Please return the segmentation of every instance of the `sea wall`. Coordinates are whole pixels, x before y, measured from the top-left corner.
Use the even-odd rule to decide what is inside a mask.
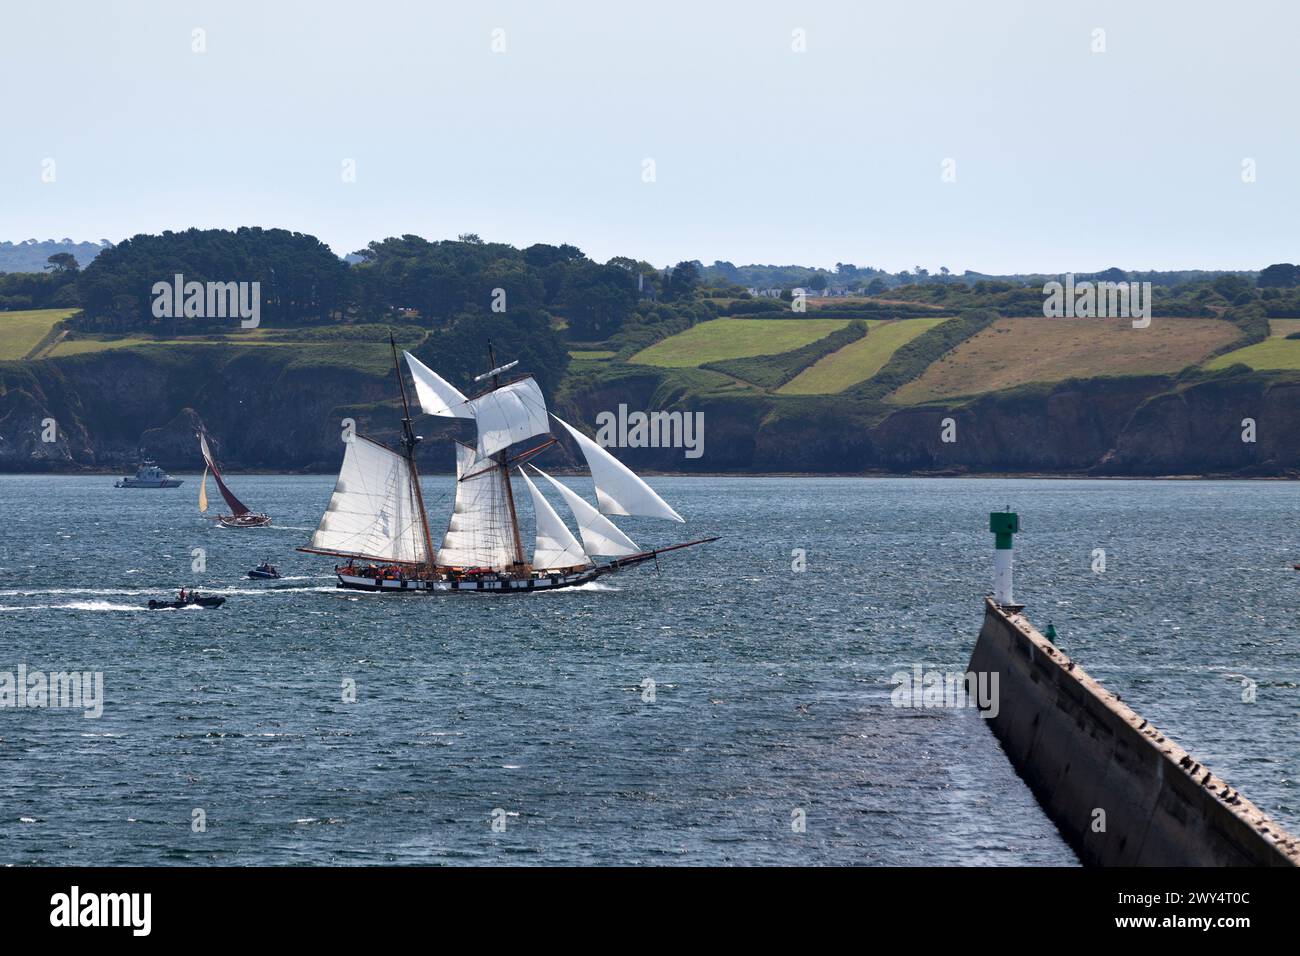
[[[1097,682],[1031,626],[1023,614],[1006,612],[988,601],[983,625],[969,664],[973,672],[998,672],[999,710],[988,721],[1008,758],[1085,864],[1104,866],[1300,866],[1300,843],[1238,792]]]

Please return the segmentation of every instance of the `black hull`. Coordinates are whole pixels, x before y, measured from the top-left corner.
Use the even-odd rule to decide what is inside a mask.
[[[564,589],[589,583],[605,575],[617,572],[656,559],[659,554],[717,540],[712,537],[629,556],[567,574],[522,578],[494,578],[486,577],[451,579],[391,579],[379,577],[368,577],[336,571],[337,588],[362,591],[388,593],[449,594],[453,593],[504,594],[523,594]]]
[[[217,520],[224,526],[231,528],[242,528],[263,527],[271,524],[271,519],[268,515],[251,512],[240,516],[220,515]]]
[[[212,597],[210,598],[201,598],[195,601],[188,601],[184,602],[178,601],[163,602],[151,600],[147,603],[150,610],[165,609],[178,609],[196,605],[203,608],[220,608],[225,602],[225,597]]]

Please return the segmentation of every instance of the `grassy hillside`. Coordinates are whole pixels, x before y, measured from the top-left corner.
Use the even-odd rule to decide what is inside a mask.
[[[946,319],[927,318],[890,321],[869,320],[869,335],[818,360],[777,390],[781,394],[835,394],[872,377],[882,368],[898,348]]]
[[[774,355],[762,355],[705,364],[703,368],[719,372],[766,389],[776,389],[800,374],[808,367],[820,359],[862,339],[868,332],[867,322],[856,320],[844,327],[800,348]]]
[[[13,360],[22,359],[43,340],[57,323],[76,313],[76,309],[44,309],[39,310],[0,312],[0,360]]]
[[[1129,319],[1052,319],[1036,318],[1002,318],[930,364],[921,376],[901,386],[886,398],[890,403],[907,405],[1006,389],[1035,382],[1054,382],[1072,378],[1173,373],[1203,361],[1211,354],[1236,340],[1241,334],[1237,327],[1220,319],[1192,318],[1155,319],[1147,329],[1133,329]]]
[[[1269,323],[1271,336],[1263,341],[1243,348],[1221,354],[1205,364],[1205,368],[1212,370],[1224,368],[1240,362],[1255,370],[1300,370],[1300,339],[1287,339],[1288,335],[1300,333],[1300,319],[1271,319]]]
[[[763,355],[777,354],[802,347],[847,326],[848,319],[747,319],[721,318],[704,322],[656,343],[633,356],[630,361],[637,364],[674,368],[698,367],[706,363]]]

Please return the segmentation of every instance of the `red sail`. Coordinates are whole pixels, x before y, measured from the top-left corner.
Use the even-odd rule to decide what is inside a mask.
[[[205,461],[212,473],[221,494],[228,506],[236,517],[246,514],[250,511],[229,489],[225,484],[219,471],[212,457],[204,436],[200,434],[201,451]]]

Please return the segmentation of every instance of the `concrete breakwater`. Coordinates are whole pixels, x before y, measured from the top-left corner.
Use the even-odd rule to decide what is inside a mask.
[[[1034,628],[1016,606],[1003,607],[989,599],[982,628],[970,661],[970,672],[999,672],[999,708],[988,721],[1009,759],[1066,839],[1087,865],[1202,866],[1300,866],[1300,843],[1242,795],[1101,685]]]

